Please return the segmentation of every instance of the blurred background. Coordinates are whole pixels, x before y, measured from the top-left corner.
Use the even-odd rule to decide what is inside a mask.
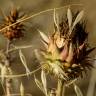
[[[88,24],[87,29],[89,33],[89,38],[88,40],[91,46],[96,46],[96,0],[0,0],[0,8],[4,13],[4,14],[8,15],[9,11],[11,10],[12,6],[15,6],[16,8],[20,8],[20,11],[25,13],[28,16],[39,12],[47,9],[60,7],[63,6],[73,4],[83,4],[83,6],[73,6],[71,7],[73,11],[75,10],[79,10],[84,9],[86,14],[85,15],[85,16],[88,20]],[[17,40],[17,41],[13,43],[18,46],[21,45],[25,45],[32,44],[33,47],[32,48],[24,49],[23,52],[26,58],[28,65],[29,69],[32,70],[36,69],[39,64],[39,63],[36,59],[34,53],[34,49],[37,48],[43,48],[43,46],[40,40],[40,37],[38,32],[37,29],[39,29],[48,34],[53,31],[53,11],[51,11],[39,15],[24,22],[25,24],[26,22],[26,29],[25,36],[21,39],[23,40]],[[32,74],[29,79],[25,77],[14,79],[13,82],[14,93],[18,93],[19,91],[19,87],[22,80],[25,90],[25,92],[28,93],[32,94],[32,96],[44,96],[42,92],[38,89],[34,82],[34,77]],[[79,80],[77,83],[78,85],[81,89],[84,95],[85,96],[93,96],[89,94],[95,93],[92,95],[95,96],[96,96],[96,93],[92,91],[94,90],[92,89],[96,90],[95,88],[96,86],[94,86],[96,78],[95,73],[96,75],[95,68],[93,70],[88,72],[87,76],[84,76],[84,78]],[[20,61],[19,56],[17,51],[13,53],[14,62],[12,65],[13,71],[14,74],[18,74],[25,73],[25,70],[23,66]],[[72,86],[68,87],[70,88],[66,88],[65,96],[76,96]],[[6,46],[6,40],[1,34],[0,36],[0,49],[5,48]],[[49,89],[51,86],[55,87],[55,82],[52,77],[47,78],[52,82],[48,82],[49,86],[48,84]],[[57,10],[59,14],[63,14],[66,13],[66,9],[68,8],[64,8],[60,10]],[[96,53],[96,49],[90,56],[93,58],[95,58]],[[92,88],[87,89],[90,85],[89,80],[90,82],[90,78],[92,78],[91,81],[92,85],[91,86]],[[40,78],[40,71],[36,73],[37,78]],[[0,18],[2,21],[2,12],[0,12]],[[0,96],[2,96],[2,85],[0,89],[1,89],[0,94],[1,94]],[[87,95],[87,90],[91,91],[88,94],[90,95]],[[93,62],[94,64],[96,63],[94,62]],[[38,73],[39,75],[37,75]]]

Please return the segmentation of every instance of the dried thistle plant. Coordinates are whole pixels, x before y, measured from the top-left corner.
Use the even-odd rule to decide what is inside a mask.
[[[8,28],[7,28],[1,32],[7,39],[11,40],[15,39],[19,39],[19,38],[23,37],[24,33],[23,35],[23,31],[26,30],[24,28],[24,24],[21,22],[16,24],[15,25]],[[15,9],[17,8],[12,8],[12,10],[11,10],[9,15],[8,16],[4,16],[4,20],[0,27],[1,27],[1,29],[7,26],[9,26],[14,23],[16,23],[18,19],[24,19],[25,15],[20,16],[19,14],[19,10]]]
[[[16,62],[12,60],[12,52],[17,50],[19,53],[20,58],[22,63],[24,66],[26,70],[26,73],[27,75],[31,73],[30,72],[27,66],[27,63],[24,55],[22,51],[20,50],[22,49],[32,47],[32,45],[24,46],[15,46],[12,41],[16,39],[17,39],[21,38],[24,34],[23,33],[24,29],[24,25],[22,22],[18,23],[13,26],[7,28],[1,32],[4,36],[5,37],[6,37],[8,42],[7,42],[6,46],[7,44],[7,48],[2,50],[1,52],[0,50],[0,63],[1,77],[0,75],[1,79],[2,82],[1,82],[4,87],[5,92],[4,95],[9,96],[13,95],[12,94],[12,85],[11,87],[13,76],[14,76],[13,74],[13,70],[11,68],[11,63],[12,63]],[[17,9],[13,8],[10,12],[10,14],[9,15],[4,17],[4,20],[3,25],[2,23],[0,27],[3,28],[7,26],[11,26],[9,25],[16,23],[19,18],[24,19],[25,15],[19,16],[19,13]],[[19,96],[21,93],[21,96],[24,96],[24,92],[23,88],[24,89],[22,84],[21,84]]]
[[[77,77],[82,77],[84,72],[86,73],[86,70],[91,68],[94,65],[90,64],[92,63],[92,61],[89,56],[89,54],[96,48],[91,48],[87,47],[89,46],[87,39],[88,39],[88,32],[86,30],[86,23],[82,20],[84,13],[84,11],[81,11],[73,15],[69,7],[68,9],[67,11],[67,15],[65,19],[60,22],[59,21],[58,16],[54,8],[54,31],[51,36],[49,36],[45,35],[42,31],[38,30],[42,38],[42,42],[43,42],[46,49],[46,50],[41,51],[42,56],[44,57],[43,66],[42,65],[43,70],[47,71],[47,72],[52,74],[57,77],[58,81],[57,91],[56,96],[64,96],[62,95],[63,89],[63,85],[66,81],[66,83],[70,81],[79,78]],[[76,86],[73,88],[78,89]],[[83,95],[79,95],[77,96],[81,96]],[[76,92],[77,94],[77,89]]]
[[[42,41],[46,49],[40,52],[43,58],[43,62],[41,59],[40,61],[41,67],[33,72],[30,72],[29,68],[28,68],[26,59],[22,51],[22,49],[31,47],[33,46],[16,46],[13,44],[9,42],[6,51],[4,49],[3,53],[0,53],[0,65],[1,75],[1,79],[5,84],[6,89],[4,95],[9,96],[15,95],[26,96],[26,95],[31,96],[30,94],[26,94],[25,91],[25,89],[22,83],[21,82],[20,89],[20,93],[12,94],[11,90],[12,88],[11,83],[12,77],[16,77],[14,78],[25,76],[29,76],[29,75],[34,73],[41,69],[41,81],[39,81],[34,75],[35,82],[36,84],[44,94],[46,96],[64,96],[64,87],[73,84],[74,86],[75,91],[77,95],[78,96],[83,96],[82,92],[81,91],[78,86],[74,83],[78,78],[78,77],[82,77],[82,76],[85,71],[86,74],[86,70],[91,68],[92,66],[91,61],[92,61],[89,55],[95,48],[89,48],[89,45],[87,41],[88,35],[87,31],[86,30],[86,23],[83,21],[82,20],[84,13],[84,11],[77,12],[76,14],[72,14],[72,13],[69,7],[67,11],[67,15],[60,23],[60,21],[57,14],[55,8],[54,11],[53,17],[54,23],[54,31],[51,36],[48,36],[39,30],[38,30],[42,38]],[[23,16],[19,17],[19,12],[17,9],[13,9],[8,16],[5,16],[5,20],[1,27],[2,28],[0,31],[8,40],[8,41],[12,41],[12,40],[21,38],[24,34],[23,35],[24,25],[22,22],[23,21],[31,18],[45,12],[52,11],[53,11],[53,9],[49,9],[45,11],[40,12],[29,17],[25,18],[24,17],[26,16]],[[22,63],[26,71],[26,73],[17,75],[13,74],[11,67],[11,64],[10,59],[11,57],[10,53],[17,50],[19,52],[19,56]],[[57,87],[58,88],[51,88],[50,90],[48,89],[47,78],[46,72],[56,77],[58,82]],[[21,19],[21,21],[18,21],[18,19]],[[37,53],[36,53],[37,55],[39,54]]]
[[[42,38],[42,40],[46,47],[46,50],[41,52],[45,59],[45,64],[49,66],[49,68],[48,70],[45,66],[45,69],[49,71],[51,68],[51,72],[53,71],[54,74],[59,76],[59,77],[64,79],[65,81],[68,80],[76,78],[83,75],[81,73],[86,71],[86,68],[88,68],[92,67],[92,65],[88,56],[90,52],[94,50],[94,48],[88,48],[88,43],[87,41],[88,33],[87,33],[85,28],[86,26],[84,22],[81,23],[80,20],[82,19],[84,12],[85,11],[82,11],[74,16],[72,16],[72,14],[70,9],[68,9],[67,12],[67,20],[64,20],[59,23],[58,22],[55,12],[54,13],[54,24],[55,32],[50,36],[49,37],[45,35],[45,34],[40,31],[39,31]],[[75,19],[73,21],[72,17]]]

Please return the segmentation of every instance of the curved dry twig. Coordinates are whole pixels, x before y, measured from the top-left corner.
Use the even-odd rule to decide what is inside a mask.
[[[10,26],[7,26],[1,29],[0,30],[1,31],[5,30],[5,29],[10,27],[13,26],[18,23],[23,22],[32,18],[39,15],[44,13],[47,12],[54,11],[54,9],[53,7],[52,9],[48,9],[43,11],[41,11],[37,13],[27,17],[23,19],[18,19],[17,22],[14,23],[9,25]],[[66,5],[61,7],[55,8],[57,10],[67,7],[72,6],[83,6],[83,4],[69,4],[71,5]]]
[[[23,74],[13,75],[4,75],[4,77],[9,78],[7,77],[11,78],[15,78],[24,77],[25,76],[26,78],[27,75],[31,75],[40,70],[42,66],[38,67],[40,68],[34,69],[36,70],[29,72],[31,73],[25,74],[27,73]],[[1,74],[0,77],[1,78],[2,78]]]

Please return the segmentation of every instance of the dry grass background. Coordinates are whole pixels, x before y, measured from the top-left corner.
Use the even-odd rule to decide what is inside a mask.
[[[90,42],[92,46],[96,46],[96,0],[0,0],[0,8],[5,12],[3,13],[8,13],[8,12],[13,4],[16,7],[20,7],[21,9],[21,11],[23,11],[28,15],[30,15],[41,11],[47,9],[51,8],[58,7],[70,4],[82,4],[85,6],[83,7],[86,11],[87,17],[89,22],[88,29],[89,30],[90,30],[89,38],[89,42]],[[52,31],[53,26],[51,25],[53,24],[52,19],[52,12],[51,12],[44,14],[36,17],[27,21],[31,21],[29,22],[26,21],[27,25],[27,30],[25,34],[25,37],[20,41],[15,42],[16,45],[21,45],[30,44],[34,45],[32,50],[30,47],[27,51],[27,49],[24,49],[23,51],[26,57],[30,70],[32,70],[34,69],[33,66],[35,66],[35,69],[38,63],[35,58],[34,55],[33,49],[35,48],[42,47],[42,44],[40,42],[40,37],[36,29],[40,29],[46,33]],[[13,88],[14,86],[14,92],[18,92],[19,90],[19,88],[18,88],[21,81],[21,79],[23,83],[25,88],[25,92],[33,94],[31,95],[34,96],[43,96],[43,95],[39,90],[35,84],[33,78],[33,76],[32,75],[30,79],[24,78],[26,77],[19,78],[19,80],[16,79],[15,78]],[[24,73],[25,70],[24,69],[19,59],[18,54],[18,53],[15,54],[18,56],[13,56],[14,60],[15,60],[15,64],[12,64],[12,67],[14,71],[14,74]],[[78,86],[79,85],[81,89],[84,94],[84,96],[86,96],[86,94],[88,86],[90,76],[90,72],[89,71],[88,76],[86,76],[78,82]],[[74,91],[72,87],[71,87],[67,89],[66,90],[66,96],[75,96],[74,93]],[[4,48],[6,45],[5,46],[6,40],[2,37],[4,36],[0,35],[0,49]],[[56,82],[52,81],[49,85],[50,86]],[[92,55],[93,57],[96,53],[96,51],[94,51]],[[0,17],[2,20],[2,15],[0,12]],[[1,94],[3,92],[1,91],[0,91]],[[93,96],[96,96],[96,92],[95,95]],[[51,77],[50,79],[52,79]]]

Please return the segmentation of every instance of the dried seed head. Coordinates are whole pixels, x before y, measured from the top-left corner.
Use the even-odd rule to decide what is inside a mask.
[[[92,65],[91,66],[91,61],[88,60],[88,56],[90,52],[94,50],[94,48],[88,50],[87,41],[88,34],[85,29],[86,25],[83,20],[82,24],[80,21],[81,20],[84,13],[84,11],[81,11],[78,15],[76,14],[72,16],[71,10],[69,8],[67,14],[67,19],[62,20],[60,24],[58,25],[56,22],[57,18],[55,21],[54,19],[55,26],[55,30],[54,35],[53,33],[51,37],[50,35],[48,42],[46,43],[47,45],[48,46],[46,52],[45,50],[45,55],[43,55],[45,59],[45,64],[48,64],[50,66],[47,70],[52,73],[59,77],[59,78],[63,78],[65,80],[71,80],[80,76],[82,76],[82,73],[86,71],[86,68],[90,68]],[[56,28],[57,27],[59,28]]]
[[[1,32],[4,36],[10,40],[17,39],[23,37],[23,32],[22,31],[24,30],[24,26],[21,22],[16,24],[12,26],[11,27],[10,25],[17,22],[18,18],[19,19],[24,17],[22,15],[20,18],[18,10],[14,8],[10,11],[10,14],[3,19],[5,19],[3,25],[2,23],[1,28],[3,28],[7,26],[10,26],[10,27],[7,28]]]

